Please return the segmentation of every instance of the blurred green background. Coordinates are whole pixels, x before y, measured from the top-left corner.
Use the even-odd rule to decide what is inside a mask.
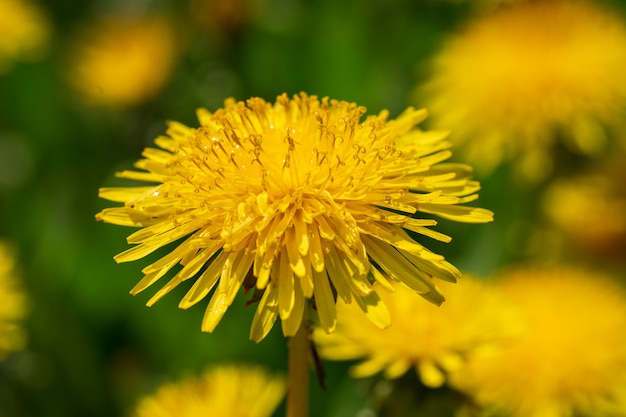
[[[258,346],[247,338],[254,309],[246,310],[241,296],[212,335],[199,332],[205,302],[183,312],[176,307],[189,285],[182,285],[151,309],[144,305],[158,285],[133,298],[127,293],[142,276],[140,271],[150,260],[117,265],[112,256],[128,248],[124,238],[133,230],[95,222],[94,214],[112,204],[97,198],[98,187],[125,183],[114,178],[115,171],[129,168],[156,136],[165,132],[165,120],[176,120],[194,127],[196,107],[216,110],[228,96],[243,99],[256,95],[272,101],[281,93],[306,93],[357,102],[375,113],[388,108],[394,117],[411,103],[411,91],[428,77],[427,61],[439,49],[444,38],[477,12],[469,2],[389,0],[362,1],[313,0],[135,1],[52,0],[38,2],[50,21],[50,36],[44,52],[35,60],[17,60],[0,77],[0,177],[0,237],[17,248],[19,269],[31,306],[25,325],[29,340],[25,350],[10,355],[0,366],[0,417],[127,416],[139,397],[152,391],[158,384],[190,372],[198,373],[212,363],[255,362],[276,370],[286,370],[286,346],[278,325]],[[141,103],[121,106],[87,104],[67,81],[72,61],[70,48],[83,29],[100,16],[130,10],[134,13],[159,13],[172,19],[179,43],[172,73],[160,89]],[[454,236],[451,244],[426,243],[467,273],[488,274],[503,265],[532,256],[532,250],[518,244],[527,234],[526,226],[535,220],[535,190],[531,187],[510,187],[510,171],[504,166],[487,178],[481,178],[482,190],[477,205],[495,211],[496,222],[486,225],[458,225],[442,221],[439,230]],[[385,382],[349,380],[346,371],[349,364],[326,362],[326,391],[313,382],[311,416],[371,416],[390,388]],[[444,392],[420,392],[396,390],[396,401],[416,403],[423,394],[422,415],[448,415],[450,397]],[[626,1],[614,1],[615,6],[625,8]]]

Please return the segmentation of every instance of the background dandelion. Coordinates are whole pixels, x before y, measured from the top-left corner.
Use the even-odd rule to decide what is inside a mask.
[[[565,251],[571,254],[582,253],[589,257],[591,262],[618,262],[622,260],[626,245],[626,191],[621,180],[624,174],[623,157],[617,156],[601,162],[599,166],[587,168],[572,176],[563,177],[549,185],[542,199],[542,208],[546,214],[548,227],[558,230],[560,238],[559,250]]]
[[[116,106],[125,107],[143,102],[155,96],[165,85],[172,73],[181,46],[173,23],[165,16],[137,16],[129,15],[114,15],[97,18],[77,30],[73,37],[74,41],[69,54],[65,76],[81,101],[90,105]]]
[[[478,402],[511,416],[569,416],[574,415],[613,416],[623,413],[626,400],[626,350],[621,330],[626,323],[625,292],[621,284],[598,273],[567,267],[554,266],[521,268],[501,274],[497,282],[498,287],[505,295],[511,306],[518,309],[523,330],[505,342],[501,347],[469,356],[468,365],[453,376],[453,384],[471,393]]]
[[[53,32],[47,13],[37,2],[14,0],[1,0],[0,5],[0,13],[3,17],[3,21],[0,25],[0,75],[10,70],[15,61],[36,59],[42,55],[49,44]]]
[[[322,358],[333,360],[349,360],[358,359],[362,361],[350,369],[352,376],[364,378],[382,372],[386,378],[397,378],[413,369],[417,372],[423,384],[432,388],[438,388],[445,384],[449,372],[456,372],[464,366],[465,358],[473,352],[490,348],[515,333],[515,315],[489,286],[470,278],[465,277],[455,285],[443,284],[448,301],[440,307],[416,302],[405,288],[394,285],[395,292],[383,292],[383,300],[390,310],[391,324],[387,329],[380,329],[363,322],[358,311],[353,305],[340,302],[338,306],[338,327],[335,333],[327,334],[318,328],[313,335]]]
[[[18,351],[24,348],[26,341],[26,335],[21,323],[25,316],[27,307],[26,302],[26,297],[21,287],[20,282],[19,273],[16,267],[16,257],[14,252],[10,246],[5,242],[0,242],[0,362],[10,353]]]
[[[626,84],[620,75],[626,68],[626,27],[615,11],[595,2],[550,0],[541,2],[522,1],[471,20],[455,36],[449,37],[444,47],[432,60],[432,78],[418,88],[417,100],[425,102],[436,115],[434,123],[455,130],[454,140],[471,161],[482,161],[480,169],[489,171],[504,160],[515,161],[516,170],[527,180],[539,180],[548,175],[560,149],[554,149],[558,141],[575,153],[596,154],[606,149],[609,141],[623,141],[623,108],[626,101]]]
[[[286,392],[286,382],[282,375],[273,375],[258,365],[240,364],[238,365],[223,365],[209,369],[200,377],[186,377],[180,381],[163,384],[153,394],[141,399],[131,416],[137,417],[196,417],[202,415],[217,415],[227,417],[270,417]]]

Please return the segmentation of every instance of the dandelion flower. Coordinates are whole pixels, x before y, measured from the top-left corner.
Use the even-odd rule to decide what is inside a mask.
[[[93,23],[76,35],[77,40],[71,49],[68,81],[84,102],[93,105],[103,105],[115,107],[123,107],[139,104],[152,97],[161,90],[171,75],[175,61],[177,44],[172,24],[162,18],[156,17],[135,18],[131,17],[107,17]]]
[[[610,130],[623,132],[623,110],[626,105],[626,27],[617,15],[592,2],[548,0],[520,2],[473,21],[459,34],[451,38],[441,52],[432,61],[432,79],[419,89],[417,96],[433,112],[434,124],[452,129],[459,151],[471,162],[479,161],[485,172],[504,161],[515,161],[515,168],[527,179],[540,179],[546,175],[552,162],[551,151],[556,138],[561,138],[572,151],[583,154],[593,154],[603,149]]]
[[[542,269],[531,267],[508,272],[498,282],[498,287],[511,305],[518,309],[524,329],[508,343],[495,350],[470,357],[465,367],[453,378],[454,384],[474,397],[479,404],[514,417],[569,417],[574,415],[607,416],[623,415],[626,405],[626,295],[624,288],[608,278],[574,268],[556,267]]]
[[[482,282],[465,277],[455,285],[444,283],[447,302],[440,307],[418,301],[408,288],[393,284],[394,292],[381,292],[381,298],[388,307],[392,324],[384,330],[368,323],[362,323],[361,313],[353,304],[337,303],[338,324],[336,332],[327,334],[317,327],[314,332],[314,339],[322,357],[333,360],[344,360],[363,359],[361,363],[351,368],[351,374],[356,377],[369,377],[383,370],[386,378],[398,378],[414,367],[425,386],[440,387],[445,383],[447,373],[456,371],[463,366],[465,356],[470,352],[487,347],[504,339],[512,332],[504,318],[511,314],[490,288]]]
[[[51,32],[51,28],[47,16],[37,4],[26,0],[0,0],[0,14],[2,18],[0,22],[0,74],[7,71],[14,61],[38,56],[47,45]]]
[[[125,206],[105,209],[96,218],[109,223],[143,228],[127,238],[129,243],[138,245],[114,257],[119,263],[136,260],[170,243],[178,242],[172,252],[143,269],[145,276],[130,292],[134,294],[146,289],[180,262],[181,270],[148,302],[150,306],[183,281],[194,277],[196,281],[178,306],[188,309],[215,289],[204,316],[202,330],[212,332],[241,287],[256,290],[252,300],[260,300],[252,325],[251,338],[259,342],[280,316],[284,335],[293,336],[300,327],[307,299],[314,299],[323,329],[331,332],[336,322],[335,295],[348,303],[355,300],[372,321],[383,327],[389,324],[387,312],[372,284],[375,280],[388,288],[390,281],[399,281],[436,305],[445,300],[432,278],[455,281],[460,272],[441,256],[430,251],[415,240],[420,235],[447,242],[450,238],[429,228],[437,224],[432,218],[418,218],[418,212],[464,222],[485,222],[493,219],[490,211],[459,205],[477,198],[478,183],[469,179],[471,169],[466,165],[441,163],[451,155],[443,132],[424,132],[414,127],[425,117],[426,111],[409,108],[393,121],[386,111],[361,119],[366,109],[350,102],[321,99],[303,93],[290,99],[282,94],[274,105],[256,97],[240,103],[227,99],[224,108],[212,113],[204,109],[198,111],[200,127],[194,129],[172,121],[166,135],[155,140],[160,149],[146,149],[136,167],[143,171],[123,171],[118,176],[157,184],[140,187],[101,189],[100,196]]]
[[[622,260],[626,246],[626,191],[623,187],[624,169],[612,173],[599,170],[590,171],[570,178],[565,178],[552,182],[548,187],[543,198],[543,206],[549,220],[566,242],[583,251],[587,255],[599,256],[605,259],[611,256]],[[591,217],[588,213],[594,213]]]
[[[179,382],[165,385],[158,389],[155,394],[140,401],[132,417],[188,417],[209,416],[232,417],[270,417],[280,402],[286,392],[286,383],[283,377],[279,375],[272,375],[262,368],[257,366],[221,366],[206,371],[202,377],[189,377]]]
[[[22,328],[20,322],[24,317],[26,313],[26,299],[18,284],[15,269],[15,263],[12,251],[5,243],[0,242],[0,360],[4,359],[8,353],[20,350],[23,348],[25,341],[25,336]]]

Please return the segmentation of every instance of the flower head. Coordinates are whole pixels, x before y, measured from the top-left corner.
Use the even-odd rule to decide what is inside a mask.
[[[457,221],[484,222],[493,219],[490,211],[458,205],[476,199],[477,182],[469,180],[470,168],[464,165],[440,163],[451,155],[443,132],[423,132],[413,127],[425,117],[425,111],[408,109],[395,120],[389,120],[387,111],[361,119],[366,109],[353,103],[324,99],[302,94],[290,99],[282,94],[273,105],[257,97],[244,102],[227,101],[225,107],[213,113],[199,109],[200,128],[190,128],[179,123],[170,123],[167,135],[155,140],[160,149],[146,149],[136,167],[144,171],[121,171],[121,177],[157,184],[143,187],[101,189],[100,197],[124,203],[123,207],[105,209],[96,216],[100,221],[143,228],[127,239],[136,246],[114,257],[119,262],[133,261],[184,237],[170,253],[143,270],[145,276],[132,291],[133,295],[148,287],[179,263],[184,267],[147,303],[151,305],[184,280],[198,277],[179,306],[186,309],[201,300],[217,285],[203,319],[203,330],[212,332],[241,287],[256,290],[253,299],[260,300],[252,326],[251,339],[262,340],[280,315],[284,334],[292,336],[301,324],[307,298],[314,299],[323,329],[331,332],[336,322],[335,297],[358,304],[379,327],[388,325],[388,314],[372,284],[376,281],[389,288],[389,281],[399,281],[437,305],[444,299],[432,278],[455,281],[460,271],[418,243],[415,236],[421,235],[448,242],[448,237],[429,228],[437,221],[417,217],[417,211]]]
[[[0,242],[0,360],[2,360],[8,353],[22,349],[25,342],[25,335],[19,323],[26,313],[26,299],[17,282],[15,268],[15,263],[13,254],[9,248],[5,243]]]
[[[395,292],[382,292],[381,297],[389,309],[392,324],[384,330],[367,323],[362,323],[360,311],[353,305],[339,301],[337,305],[338,324],[336,332],[327,334],[317,327],[314,332],[314,339],[322,357],[334,360],[364,359],[350,370],[354,377],[368,377],[380,371],[388,378],[400,377],[413,366],[426,386],[437,387],[443,385],[449,372],[455,372],[463,365],[466,355],[479,349],[483,349],[508,337],[512,330],[510,321],[506,321],[512,314],[493,291],[484,282],[465,277],[454,285],[446,283],[444,287],[448,301],[440,307],[421,302],[405,287],[393,284]]]
[[[8,70],[14,61],[21,59],[37,56],[47,44],[51,31],[50,24],[46,15],[38,5],[27,0],[0,0],[0,14],[2,18],[0,22],[0,74]]]
[[[94,22],[79,34],[71,52],[71,59],[68,80],[84,102],[94,105],[102,105],[122,107],[139,104],[150,98],[160,91],[170,77],[175,61],[177,43],[173,26],[163,18],[153,17],[136,18],[132,17],[108,17]]]
[[[453,379],[454,385],[474,396],[478,403],[512,416],[569,417],[573,415],[604,416],[623,415],[626,404],[626,294],[622,286],[606,277],[573,268],[558,267],[546,268],[519,268],[503,275],[497,285],[510,304],[518,310],[524,328],[507,343],[496,349],[470,356],[466,365]]]
[[[462,32],[450,39],[442,51],[433,59],[433,76],[419,91],[418,97],[433,111],[435,124],[453,129],[455,142],[470,161],[482,161],[476,168],[491,169],[502,161],[515,161],[515,167],[528,179],[539,179],[546,175],[552,162],[550,152],[555,140],[560,137],[571,150],[582,154],[598,152],[604,147],[607,135],[612,130],[623,129],[623,109],[626,104],[626,82],[623,75],[626,70],[626,28],[619,16],[592,2],[561,0],[519,2],[472,21]]]
[[[601,169],[590,170],[569,178],[563,178],[550,183],[543,198],[543,207],[551,223],[566,244],[580,250],[587,256],[591,255],[605,260],[611,258],[623,260],[626,247],[626,190],[623,184],[623,180],[625,172],[622,159],[617,161],[620,165],[619,169],[608,168],[606,163]]]
[[[154,395],[145,398],[140,401],[132,417],[187,417],[210,416],[237,417],[270,417],[286,392],[286,383],[283,377],[279,375],[272,375],[262,368],[257,366],[240,366],[222,366],[207,370],[202,377],[189,377],[179,382],[165,385],[158,389]]]

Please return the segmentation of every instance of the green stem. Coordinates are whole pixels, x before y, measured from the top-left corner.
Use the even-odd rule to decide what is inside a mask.
[[[308,318],[305,316],[299,329],[294,336],[289,338],[288,343],[288,388],[286,414],[287,417],[308,417],[309,389],[309,366],[310,332]]]

